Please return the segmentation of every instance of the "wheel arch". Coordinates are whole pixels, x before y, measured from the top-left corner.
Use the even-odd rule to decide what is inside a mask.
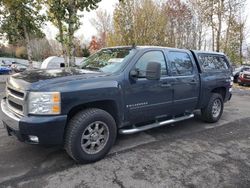
[[[215,88],[210,92],[212,93],[216,93],[221,95],[223,99],[223,102],[225,100],[226,96],[226,88],[224,87],[217,87],[219,88]]]
[[[117,104],[115,100],[99,100],[101,101],[87,102],[89,103],[80,104],[76,106],[75,106],[71,109],[70,110],[68,114],[67,122],[76,114],[81,111],[85,109],[92,108],[98,108],[103,110],[109,113],[114,119],[116,123],[116,124],[118,128],[121,122],[121,121],[119,113],[120,114],[118,110],[119,109]]]

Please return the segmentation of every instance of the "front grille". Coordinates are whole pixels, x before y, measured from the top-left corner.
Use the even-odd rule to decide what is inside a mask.
[[[250,79],[250,75],[248,74],[244,74],[244,78],[246,79]]]
[[[10,100],[8,100],[9,105],[14,108],[22,112],[23,110],[23,106],[16,103]]]
[[[24,103],[25,93],[19,90],[15,89],[11,87],[11,88],[7,86],[6,96],[7,100],[8,107],[16,113],[22,115],[24,114]]]
[[[12,94],[18,97],[23,98],[24,98],[24,93],[23,93],[19,91],[17,91],[11,88],[7,87],[8,91]]]

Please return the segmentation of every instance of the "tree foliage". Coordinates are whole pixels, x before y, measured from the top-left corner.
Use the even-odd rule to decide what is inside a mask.
[[[245,24],[242,11],[246,0],[186,0],[188,1],[176,0],[159,1],[151,0],[125,0],[116,5],[113,16],[113,26],[107,34],[107,46],[124,45],[130,45],[134,44],[139,45],[160,45],[172,47],[205,50],[221,51],[226,53],[230,57],[233,62],[238,63],[242,62],[243,53],[244,31]],[[93,25],[97,28],[96,24]]]
[[[84,11],[89,11],[97,8],[97,3],[98,3],[102,0],[50,0],[46,0],[45,2],[48,8],[48,15],[51,22],[58,28],[59,32],[59,40],[66,48],[66,52],[69,57],[69,63],[70,67],[75,65],[74,56],[75,51],[74,44],[74,34],[77,29],[79,29],[80,23],[80,15],[77,13]]]
[[[92,24],[96,29],[100,38],[100,42],[101,42],[100,46],[102,47],[106,47],[107,46],[107,42],[108,34],[112,32],[112,19],[110,14],[105,10],[100,9],[96,12],[96,16],[90,20]]]
[[[2,15],[1,32],[6,34],[9,44],[20,44],[25,43],[27,49],[28,59],[32,68],[32,53],[30,43],[31,38],[40,37],[44,37],[42,30],[41,32],[41,27],[46,17],[40,14],[41,6],[39,0],[14,0],[16,1],[8,0],[0,0],[0,4],[2,8],[1,15]]]

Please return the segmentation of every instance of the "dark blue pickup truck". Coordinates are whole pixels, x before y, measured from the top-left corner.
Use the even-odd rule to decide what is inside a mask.
[[[9,135],[14,135],[21,141],[33,144],[52,145],[62,145],[70,156],[79,163],[96,161],[104,157],[110,150],[116,139],[117,133],[124,134],[131,134],[168,124],[192,118],[194,110],[199,109],[204,120],[212,123],[218,121],[222,115],[224,103],[231,99],[232,77],[232,70],[226,56],[221,53],[196,51],[161,47],[143,46],[135,47],[116,47],[103,49],[86,59],[83,63],[81,68],[72,68],[45,70],[33,70],[13,75],[6,82],[6,96],[1,102],[1,118],[7,130]]]

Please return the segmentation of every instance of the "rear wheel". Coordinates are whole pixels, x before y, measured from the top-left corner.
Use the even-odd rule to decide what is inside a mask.
[[[203,120],[205,120],[207,122],[213,123],[218,121],[220,118],[223,112],[224,105],[222,96],[220,94],[214,93],[213,93],[206,107],[202,109],[201,110]]]
[[[109,152],[115,141],[117,132],[116,125],[115,121],[111,115],[105,111],[100,109],[87,109],[80,112],[73,117],[70,121],[66,132],[65,143],[65,148],[68,154],[76,161],[80,163],[87,163],[96,161],[101,159]]]

